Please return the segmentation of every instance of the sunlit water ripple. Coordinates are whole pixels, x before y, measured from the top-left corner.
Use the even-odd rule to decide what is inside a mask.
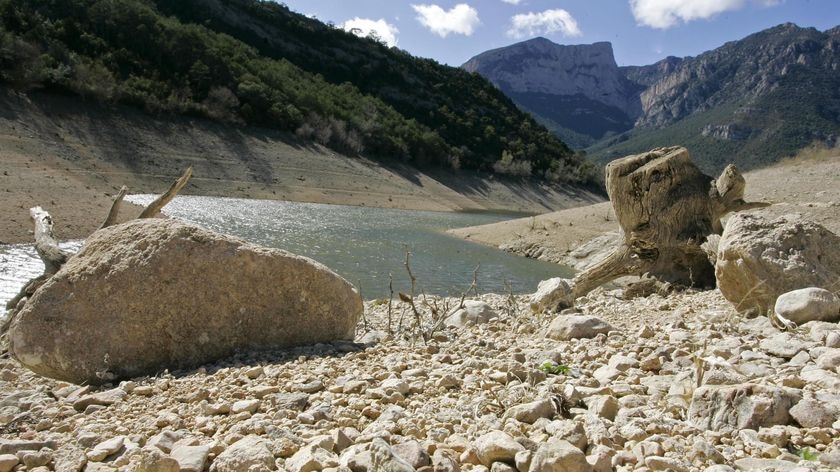
[[[510,218],[510,215],[494,213],[464,213],[415,211],[289,202],[190,196],[179,196],[165,208],[165,214],[216,231],[231,234],[266,246],[278,248],[310,257],[328,266],[361,288],[364,297],[369,299],[388,296],[389,273],[393,275],[394,291],[407,291],[410,286],[404,264],[406,249],[411,253],[411,268],[417,279],[417,292],[439,295],[458,295],[471,284],[473,270],[478,266],[478,287],[480,292],[506,293],[509,289],[516,293],[533,292],[539,281],[551,277],[571,275],[571,270],[565,267],[515,256],[444,234],[445,229],[490,223]],[[0,302],[4,305],[28,279],[39,274],[43,267],[31,245],[0,245]],[[125,199],[144,206],[154,199],[155,195],[132,195]],[[67,245],[77,249],[80,242]]]

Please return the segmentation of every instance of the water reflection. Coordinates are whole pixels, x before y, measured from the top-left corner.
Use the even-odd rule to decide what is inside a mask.
[[[388,295],[389,274],[393,275],[394,291],[408,291],[410,284],[403,264],[406,250],[411,253],[411,268],[417,278],[417,290],[438,295],[458,295],[471,284],[473,270],[479,265],[478,281],[479,291],[503,293],[510,289],[515,293],[533,292],[539,281],[550,277],[571,275],[571,271],[564,267],[511,255],[446,235],[444,231],[451,228],[490,223],[508,219],[510,215],[494,213],[457,213],[416,211],[302,203],[193,196],[179,196],[165,208],[167,215],[217,231],[234,235],[270,247],[280,248],[318,260],[360,287],[365,298],[376,298]],[[3,271],[0,281],[0,301],[7,299],[33,274],[38,275],[41,265],[33,251],[23,255],[21,246],[0,247]],[[131,195],[126,200],[143,205],[149,203],[155,195]]]

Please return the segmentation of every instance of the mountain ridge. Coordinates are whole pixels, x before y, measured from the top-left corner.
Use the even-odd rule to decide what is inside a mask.
[[[474,57],[460,67],[484,76],[510,97],[522,108],[537,116],[538,120],[554,131],[566,141],[578,144],[585,144],[608,133],[622,132],[632,127],[633,122],[641,112],[641,101],[633,95],[638,86],[630,82],[621,72],[615,61],[611,43],[606,42],[578,45],[560,45],[540,37],[485,52]],[[570,108],[574,110],[569,116],[555,111]]]
[[[599,163],[654,147],[675,144],[688,145],[705,170],[718,171],[725,161],[732,160],[748,168],[775,161],[815,142],[835,146],[840,127],[840,26],[824,31],[785,23],[749,35],[693,57],[667,57],[651,65],[618,67],[618,72],[637,88],[630,88],[630,99],[639,99],[640,111],[625,129],[616,131],[603,128],[576,143],[587,147],[588,155]],[[538,115],[540,121],[562,122],[563,117],[581,116],[587,112],[598,113],[604,101],[592,100],[587,111],[565,109],[569,96],[544,96],[542,109],[512,93],[507,92],[521,108]],[[472,69],[480,73],[488,71],[468,61]],[[540,115],[541,110],[551,110],[551,115]],[[488,76],[492,83],[498,84],[498,78]],[[575,63],[567,63],[562,67],[573,68]],[[517,44],[507,48],[521,51]],[[563,130],[555,131],[563,137]]]

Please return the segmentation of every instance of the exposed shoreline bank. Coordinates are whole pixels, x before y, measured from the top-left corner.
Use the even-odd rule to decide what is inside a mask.
[[[535,214],[602,201],[603,197],[587,190],[450,170],[419,171],[404,164],[389,166],[363,158],[341,156],[321,146],[302,146],[287,134],[262,130],[233,128],[206,121],[179,117],[156,119],[131,108],[85,104],[77,99],[43,94],[26,96],[3,90],[0,94],[0,181],[3,195],[0,206],[8,221],[0,230],[0,243],[31,242],[32,229],[28,214],[29,207],[41,205],[55,217],[57,234],[61,239],[84,238],[99,226],[107,213],[113,195],[125,184],[131,193],[161,193],[188,166],[194,166],[194,177],[181,194],[437,211],[495,211]],[[123,213],[129,218],[140,209],[126,206]]]

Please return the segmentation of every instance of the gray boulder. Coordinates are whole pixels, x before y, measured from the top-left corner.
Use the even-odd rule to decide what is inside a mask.
[[[821,288],[810,287],[788,292],[780,295],[776,301],[774,310],[777,315],[800,325],[812,321],[821,321],[832,322],[840,319],[840,297],[829,291]]]
[[[778,297],[787,292],[807,287],[828,287],[840,280],[840,237],[818,224],[807,220],[797,214],[785,215],[773,220],[759,213],[737,213],[730,217],[719,243],[715,270],[718,286],[724,296],[741,312],[751,311],[763,314],[774,307]]]
[[[499,316],[489,304],[481,301],[473,300],[465,300],[462,307],[455,310],[447,316],[445,323],[447,326],[458,327],[464,327],[474,325],[487,323],[493,318]]]
[[[350,283],[315,261],[280,250],[271,249],[172,220],[144,218],[94,232],[80,252],[71,258],[47,283],[38,290],[12,322],[9,333],[10,350],[21,363],[38,374],[75,383],[99,384],[113,380],[153,374],[166,369],[192,368],[246,350],[266,350],[338,340],[352,340],[356,324],[363,309],[361,297]]]
[[[559,315],[550,324],[545,337],[561,341],[582,338],[592,338],[602,333],[606,334],[614,329],[610,324],[594,316],[588,315]]]
[[[694,391],[688,413],[688,420],[697,427],[705,430],[728,431],[735,429],[756,429],[778,425],[787,425],[790,421],[790,409],[801,400],[801,392],[792,388],[755,384],[742,384],[738,385],[702,386]]]

